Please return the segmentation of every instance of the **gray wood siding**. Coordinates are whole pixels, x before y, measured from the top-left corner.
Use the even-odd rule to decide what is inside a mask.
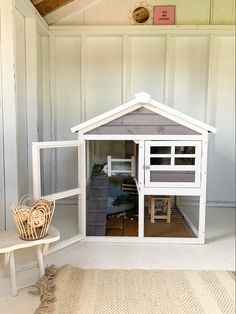
[[[193,171],[150,171],[150,182],[195,182],[195,172]]]
[[[145,135],[153,135],[157,134],[168,135],[198,135],[198,133],[184,126],[164,117],[149,110],[144,108],[140,108],[132,112],[116,119],[106,124],[87,132],[87,134],[122,134]]]

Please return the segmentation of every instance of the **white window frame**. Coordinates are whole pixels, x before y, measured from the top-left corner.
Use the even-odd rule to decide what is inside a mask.
[[[195,187],[199,188],[201,179],[201,141],[146,141],[145,146],[145,187]],[[195,171],[195,182],[150,182],[150,172],[152,171]],[[195,154],[175,154],[175,146],[195,146]],[[150,162],[151,157],[162,158],[171,158],[171,165],[151,165]],[[171,154],[150,154],[150,147],[165,147],[171,147]],[[174,162],[175,158],[195,158],[195,165],[175,165]]]
[[[86,192],[86,181],[85,152],[85,141],[81,140],[76,141],[61,141],[39,142],[32,142],[32,151],[33,183],[33,194],[35,198],[49,198],[53,200],[58,200],[77,195],[80,200],[78,204],[78,234],[68,239],[59,242],[55,244],[48,250],[47,254],[57,251],[74,243],[82,240],[86,237],[85,230],[85,224]],[[40,157],[40,152],[42,149],[61,148],[68,148],[71,147],[78,147],[78,186],[77,188],[64,191],[47,195],[42,195],[41,186],[41,180]]]

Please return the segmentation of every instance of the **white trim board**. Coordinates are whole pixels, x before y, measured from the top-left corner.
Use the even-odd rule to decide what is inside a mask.
[[[236,208],[236,202],[232,202],[220,201],[221,200],[217,201],[207,200],[206,203],[206,207],[213,208],[215,207],[224,209],[227,208]],[[194,201],[181,201],[181,205],[182,204],[185,206],[198,206],[198,202]]]
[[[155,25],[133,26],[129,25],[125,26],[82,26],[57,26],[49,26],[49,33],[56,35],[76,35],[78,36],[82,34],[93,35],[118,35],[122,36],[123,34],[140,36],[141,35],[185,35],[187,36],[192,35],[207,36],[211,34],[222,36],[235,36],[235,25],[179,25],[159,26],[158,29]]]
[[[48,250],[46,254],[47,255],[51,254],[70,245],[74,244],[78,242],[85,243],[131,243],[154,244],[187,244],[185,245],[192,244],[197,244],[195,245],[203,244],[201,240],[198,238],[173,238],[161,237],[157,238],[151,237],[146,237],[142,238],[136,237],[123,237],[95,236],[86,236],[84,237],[80,235],[77,235],[69,239],[60,241],[57,243],[51,245]]]
[[[1,35],[1,53],[2,85],[2,98],[4,142],[4,155],[5,169],[4,167],[5,175],[5,203],[6,223],[6,227],[9,227],[13,225],[13,221],[9,210],[10,202],[18,203],[18,175],[17,152],[16,112],[15,108],[16,100],[16,93],[15,52],[15,31],[14,8],[14,0],[1,1],[1,12],[0,10],[1,17],[0,21],[1,25],[0,29]]]
[[[127,243],[158,244],[205,244],[198,238],[175,238],[161,237],[157,238],[153,237],[146,237],[142,238],[134,237],[108,237],[110,236],[105,237],[101,236],[87,236],[80,242],[87,243]]]
[[[202,135],[153,135],[138,135],[126,134],[128,135],[123,134],[119,135],[120,134],[108,135],[110,134],[106,135],[86,134],[82,137],[86,140],[131,140],[135,141],[146,140],[166,140],[164,141],[173,140],[177,140],[181,141],[184,140],[188,140],[201,141],[202,139]]]
[[[26,18],[35,18],[36,21],[38,26],[39,31],[41,34],[42,35],[48,35],[48,25],[47,23],[39,13],[30,0],[15,0],[15,8],[20,11],[21,14]]]

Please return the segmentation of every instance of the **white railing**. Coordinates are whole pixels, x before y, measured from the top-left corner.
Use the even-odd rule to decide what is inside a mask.
[[[108,175],[108,177],[114,176],[116,175],[120,175],[124,176],[125,175],[133,177],[135,177],[135,157],[133,156],[132,155],[130,159],[116,158],[112,158],[111,156],[107,156]]]

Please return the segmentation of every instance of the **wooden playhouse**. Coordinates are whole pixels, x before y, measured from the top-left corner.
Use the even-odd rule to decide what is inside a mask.
[[[33,171],[34,195],[38,198],[43,197],[42,192],[40,166],[40,151],[47,148],[78,147],[78,188],[49,195],[53,199],[58,200],[78,194],[79,231],[77,236],[73,238],[73,242],[81,240],[88,241],[114,241],[173,243],[204,243],[205,231],[208,132],[216,133],[216,129],[193,118],[151,99],[149,94],[143,92],[136,95],[134,100],[120,106],[74,127],[70,130],[78,135],[78,141],[62,141],[33,143]]]

